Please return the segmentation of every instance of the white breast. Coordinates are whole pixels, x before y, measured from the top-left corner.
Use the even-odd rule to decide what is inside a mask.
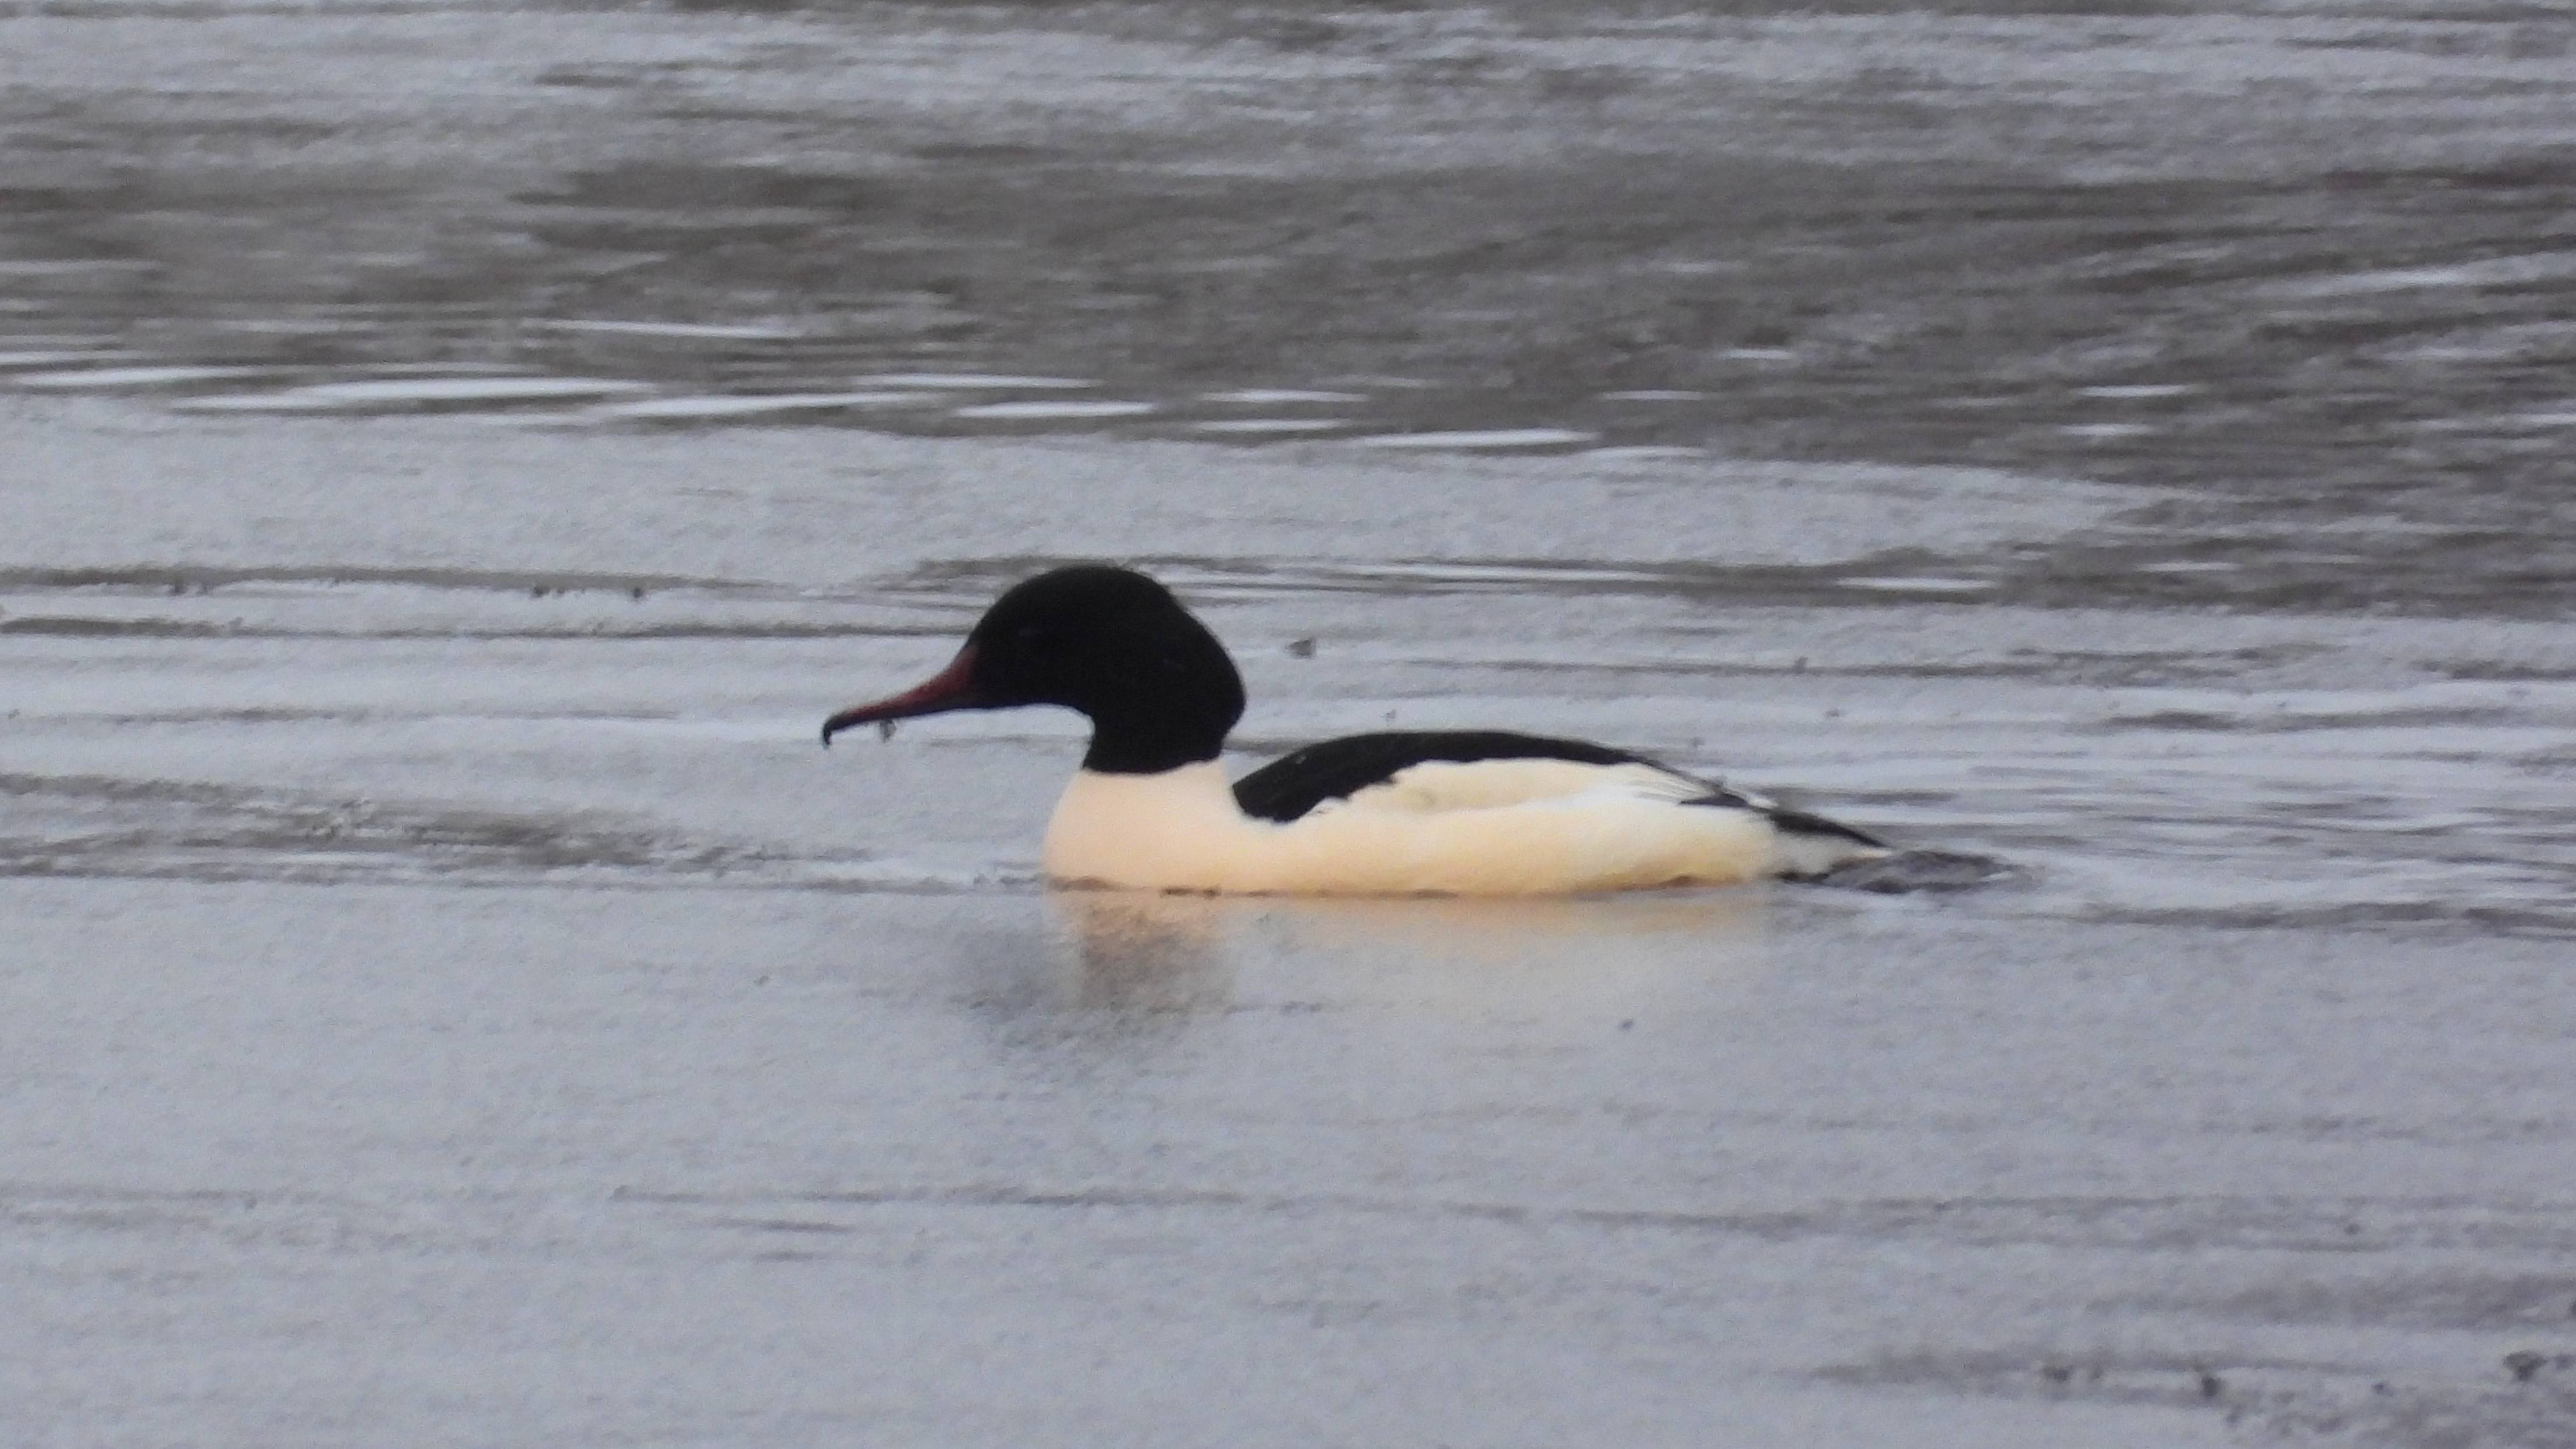
[[[1244,817],[1221,770],[1212,761],[1154,775],[1078,774],[1060,801],[1046,837],[1042,865],[1057,880],[1150,889],[1313,895],[1433,894],[1535,896],[1674,885],[1735,883],[1801,867],[1781,855],[1779,832],[1758,811],[1678,804],[1704,787],[1645,765],[1591,766],[1557,759],[1422,764],[1295,821],[1278,823]]]

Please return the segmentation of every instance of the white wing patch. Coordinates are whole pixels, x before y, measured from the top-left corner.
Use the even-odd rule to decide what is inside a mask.
[[[1427,814],[1549,802],[1602,802],[1613,800],[1675,804],[1709,797],[1709,783],[1645,764],[1598,765],[1550,758],[1517,758],[1458,762],[1425,762],[1401,769],[1384,782],[1317,806],[1311,814],[1342,810]],[[1744,796],[1756,810],[1769,803]]]

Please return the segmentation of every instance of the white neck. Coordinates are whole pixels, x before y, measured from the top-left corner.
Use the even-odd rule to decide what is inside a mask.
[[[1159,889],[1252,890],[1236,880],[1248,840],[1261,824],[1242,815],[1220,765],[1209,760],[1154,774],[1119,774],[1080,770],[1061,796],[1045,836],[1041,866],[1050,877],[1064,881]]]

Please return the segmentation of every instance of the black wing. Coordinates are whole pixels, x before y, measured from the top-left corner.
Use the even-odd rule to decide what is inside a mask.
[[[1362,734],[1330,740],[1298,749],[1243,777],[1233,785],[1239,807],[1250,817],[1283,822],[1300,818],[1320,805],[1381,784],[1408,767],[1429,762],[1461,763],[1509,759],[1555,759],[1600,766],[1641,765],[1702,784],[1706,792],[1684,803],[1759,810],[1785,831],[1835,837],[1882,849],[1886,843],[1852,827],[1687,774],[1645,755],[1588,742],[1499,731],[1403,731]]]

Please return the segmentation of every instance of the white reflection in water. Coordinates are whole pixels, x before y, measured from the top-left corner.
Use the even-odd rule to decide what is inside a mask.
[[[1645,892],[1610,897],[1532,900],[1441,898],[1339,899],[1216,897],[1104,890],[1056,890],[1048,893],[1062,986],[1053,996],[1068,1007],[1137,1011],[1215,1011],[1277,1009],[1387,1009],[1473,1016],[1631,1018],[1664,1002],[1734,993],[1761,976],[1767,896],[1760,890]]]
[[[1071,1007],[1123,1010],[1220,1010],[1229,1004],[1231,996],[1226,946],[1230,902],[1214,898],[1138,892],[1078,890],[1047,893],[1055,934],[1055,965],[1062,970],[1065,989],[1059,998]]]

